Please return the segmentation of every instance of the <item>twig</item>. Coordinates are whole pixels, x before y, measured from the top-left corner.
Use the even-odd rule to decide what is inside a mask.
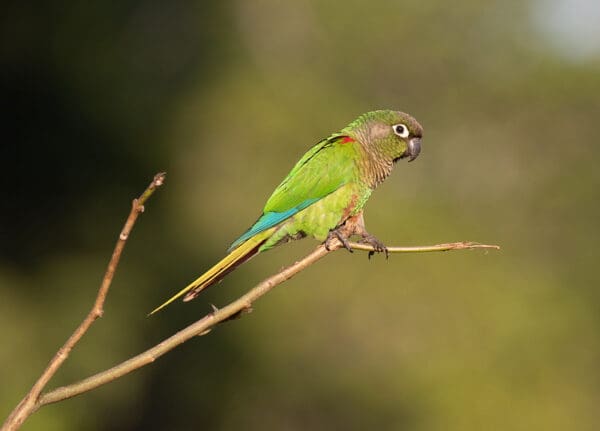
[[[9,416],[1,428],[2,431],[10,431],[18,429],[26,419],[42,405],[40,401],[40,394],[50,380],[68,357],[71,351],[98,317],[103,316],[103,306],[123,250],[127,240],[140,213],[144,212],[144,204],[157,188],[163,184],[165,179],[166,173],[158,173],[144,192],[138,198],[133,200],[131,210],[118,239],[99,289],[96,299],[90,311],[81,323],[64,344],[57,352],[41,375],[26,395]]]
[[[455,250],[474,249],[482,248],[485,249],[500,249],[500,247],[496,245],[487,245],[474,242],[457,242],[455,243],[449,243],[430,246],[399,247],[387,247],[389,253],[413,253],[434,252]],[[350,242],[351,249],[367,251],[373,251],[372,246],[362,243]]]
[[[51,391],[41,394],[46,385],[67,358],[70,352],[96,319],[103,315],[103,305],[125,245],[138,216],[144,209],[145,202],[164,181],[165,173],[160,173],[155,176],[152,182],[140,197],[133,201],[131,211],[121,232],[92,308],[86,317],[56,354],[35,384],[6,420],[0,431],[17,430],[28,417],[44,405],[61,401],[89,391],[112,381],[153,362],[159,357],[195,336],[205,335],[216,325],[250,311],[253,303],[271,290],[331,252],[343,246],[339,240],[332,241],[329,245],[329,250],[323,245],[318,246],[315,250],[300,260],[261,282],[243,296],[220,309],[214,308],[212,312],[152,348],[109,369],[96,374],[73,384],[57,388]],[[477,248],[498,249],[498,246],[466,242],[460,242],[431,246],[409,247],[389,247],[387,252],[398,253],[429,252]],[[350,243],[351,248],[373,252],[372,246],[359,243]]]
[[[252,304],[275,287],[314,263],[329,253],[339,248],[342,244],[337,240],[330,244],[330,250],[326,249],[324,245],[319,246],[307,256],[261,282],[243,296],[220,309],[215,309],[204,317],[153,347],[142,353],[120,364],[73,384],[57,388],[41,396],[38,402],[37,409],[43,405],[58,402],[86,392],[112,381],[153,362],[158,358],[181,344],[196,336],[205,335],[216,325],[251,310]],[[424,247],[390,247],[388,252],[427,252],[479,248],[500,248],[496,246],[491,246],[474,243],[461,242]],[[350,243],[353,248],[372,252],[372,246],[356,243]]]

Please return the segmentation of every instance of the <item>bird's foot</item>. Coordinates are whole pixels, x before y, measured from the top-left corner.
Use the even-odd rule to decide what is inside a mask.
[[[327,250],[331,252],[331,247],[332,243],[335,239],[339,240],[342,244],[348,251],[352,253],[353,251],[348,241],[348,238],[340,231],[340,227],[336,229],[330,230],[327,238],[324,245]]]
[[[389,252],[386,246],[379,240],[374,236],[370,234],[364,234],[361,242],[372,246],[373,250],[369,251],[368,256],[369,260],[376,252],[379,253],[384,252],[387,260],[389,256]]]

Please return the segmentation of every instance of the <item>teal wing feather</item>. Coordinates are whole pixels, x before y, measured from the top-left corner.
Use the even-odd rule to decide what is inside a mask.
[[[233,249],[256,234],[274,226],[333,192],[353,178],[354,162],[356,151],[352,145],[347,145],[344,141],[345,135],[335,134],[313,146],[302,158],[301,158],[279,186],[275,190],[265,205],[263,212],[255,224],[232,244],[229,250]]]

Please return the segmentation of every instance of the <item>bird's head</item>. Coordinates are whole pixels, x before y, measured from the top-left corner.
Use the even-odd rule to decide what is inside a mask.
[[[407,157],[409,161],[413,161],[419,155],[421,148],[421,140],[423,133],[423,127],[411,116],[403,112],[388,110],[380,110],[366,113],[362,115],[346,127],[343,132],[347,133],[361,143],[367,151],[374,153],[377,157],[381,157],[394,162]]]

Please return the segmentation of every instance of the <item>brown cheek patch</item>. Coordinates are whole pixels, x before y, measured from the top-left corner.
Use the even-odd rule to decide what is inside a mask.
[[[371,139],[378,139],[387,137],[389,134],[391,129],[390,126],[389,126],[382,124],[374,124],[370,129],[370,133]]]

